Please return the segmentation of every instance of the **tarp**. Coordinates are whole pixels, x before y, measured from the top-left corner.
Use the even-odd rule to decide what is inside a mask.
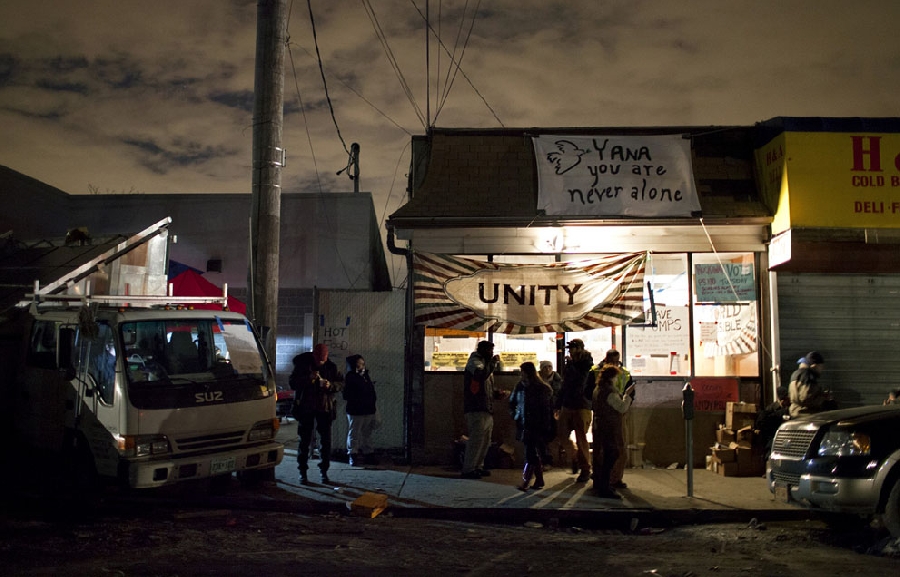
[[[491,331],[512,334],[580,331],[644,321],[643,302],[644,275],[647,253],[621,254],[581,261],[533,265],[493,263],[440,254],[416,253],[413,258],[415,313],[416,324],[439,328],[473,331]]]
[[[196,269],[188,268],[168,281],[172,284],[173,296],[221,296],[223,292],[222,288],[207,280]],[[246,314],[246,304],[229,295],[228,298],[228,308],[232,311]],[[198,309],[216,310],[221,308],[217,305],[199,303],[192,306]]]

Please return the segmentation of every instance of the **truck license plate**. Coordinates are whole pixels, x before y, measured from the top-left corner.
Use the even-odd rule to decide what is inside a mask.
[[[232,472],[235,468],[235,456],[213,459],[210,466],[210,475],[214,475],[227,472]]]
[[[780,502],[787,503],[791,502],[790,491],[790,485],[775,485],[775,500]]]

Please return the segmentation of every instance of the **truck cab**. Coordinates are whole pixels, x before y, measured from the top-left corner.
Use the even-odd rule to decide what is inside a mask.
[[[278,428],[275,385],[264,352],[248,320],[243,315],[225,310],[197,310],[173,297],[99,297],[48,299],[32,303],[23,325],[24,348],[21,366],[15,371],[13,425],[15,443],[51,460],[61,455],[69,473],[82,481],[109,479],[132,488],[156,487],[193,479],[230,475],[235,472],[243,477],[270,476],[283,457],[283,446],[274,440]]]

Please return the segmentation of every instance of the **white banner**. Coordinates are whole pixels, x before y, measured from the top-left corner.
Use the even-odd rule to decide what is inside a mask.
[[[504,333],[534,333],[580,331],[641,321],[646,253],[613,255],[584,261],[532,265],[492,263],[439,254],[415,253],[413,261],[416,324],[432,327],[476,331],[491,330]]]
[[[546,215],[587,216],[688,217],[701,210],[692,172],[690,140],[679,134],[647,136],[582,136],[546,135],[533,138],[539,185],[537,209],[544,210]]]

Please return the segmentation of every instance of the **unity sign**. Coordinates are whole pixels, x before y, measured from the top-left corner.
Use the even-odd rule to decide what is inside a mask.
[[[643,321],[643,290],[646,253],[616,255],[580,261],[539,265],[491,263],[447,255],[416,253],[413,259],[415,277],[414,288],[416,324],[439,328],[451,328],[472,331],[492,331],[506,333],[533,333],[579,331]]]

